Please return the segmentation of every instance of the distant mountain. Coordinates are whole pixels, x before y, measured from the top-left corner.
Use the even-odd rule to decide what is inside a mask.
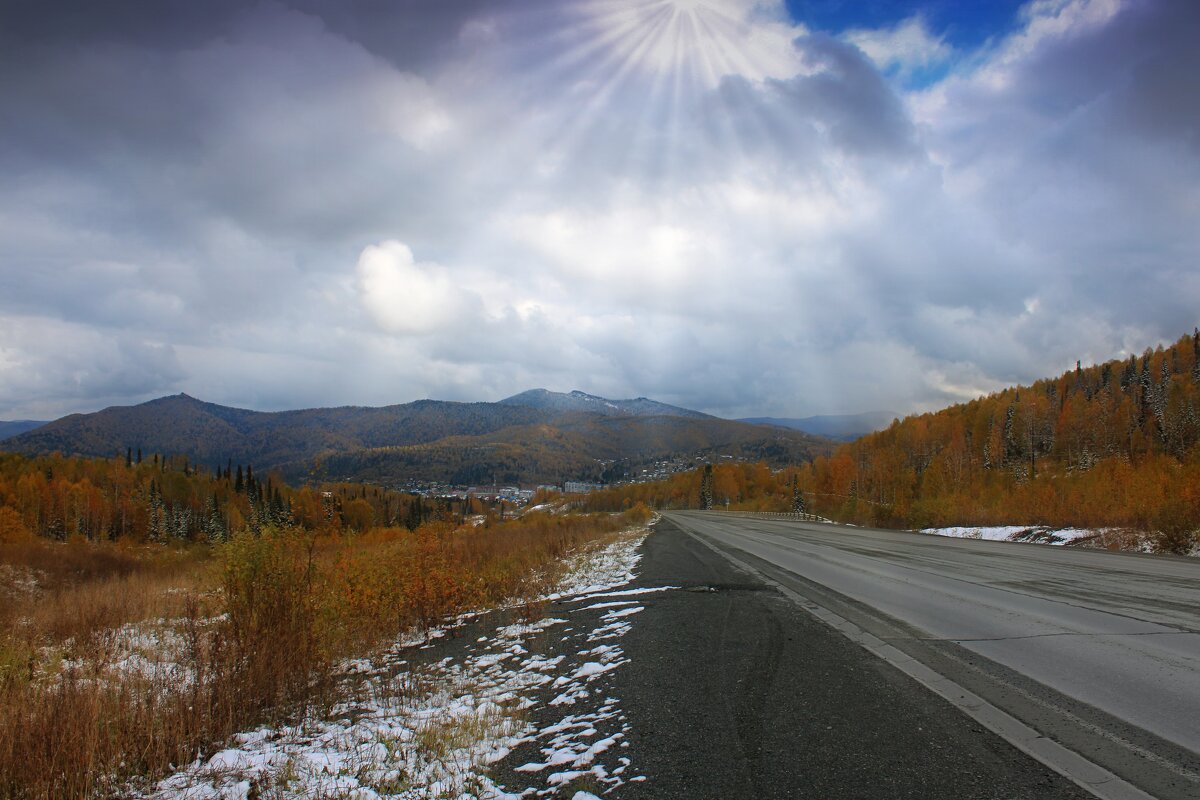
[[[513,425],[528,424],[545,420],[547,415],[532,409],[500,406],[492,403],[461,403],[426,400],[380,408],[360,407],[323,408],[280,412],[260,412],[215,405],[181,394],[129,407],[111,407],[95,413],[71,415],[3,442],[1,449],[30,454],[58,451],[68,454],[91,456],[124,455],[127,448],[142,449],[147,458],[153,453],[186,455],[195,461],[212,465],[230,460],[270,468],[289,462],[309,460],[327,454],[387,445],[428,443],[452,435],[479,435]]]
[[[671,416],[698,419],[717,419],[704,413],[659,402],[644,397],[622,400],[612,400],[596,396],[577,390],[566,393],[555,392],[540,388],[527,391],[499,401],[502,405],[522,406],[546,411],[595,413],[607,416]]]
[[[95,413],[71,415],[0,443],[0,449],[29,455],[56,451],[75,455],[113,457],[141,449],[147,459],[154,453],[180,455],[211,467],[231,461],[264,470],[281,469],[291,481],[311,477],[389,482],[421,480],[473,483],[493,479],[511,483],[555,482],[573,477],[612,477],[644,461],[696,455],[760,458],[775,464],[791,463],[831,452],[832,443],[801,432],[724,420],[649,400],[608,401],[578,392],[568,395],[535,391],[516,396],[536,402],[464,403],[427,400],[378,408],[345,407],[262,413],[207,403],[182,394],[128,407],[111,407]]]
[[[0,421],[0,441],[2,441],[37,428],[46,424],[46,421],[20,420],[14,421]]]
[[[888,427],[897,416],[889,412],[866,412],[866,413],[847,415],[824,415],[801,418],[777,418],[767,417],[745,418],[738,421],[752,424],[771,425],[799,430],[818,436],[844,441],[852,441],[866,435]]]

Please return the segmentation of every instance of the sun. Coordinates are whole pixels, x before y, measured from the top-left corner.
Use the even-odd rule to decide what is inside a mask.
[[[618,169],[645,168],[666,186],[676,179],[688,179],[687,151],[675,143],[698,141],[689,133],[714,120],[700,135],[716,137],[732,152],[738,150],[741,132],[726,124],[718,109],[731,100],[720,88],[726,80],[757,82],[790,79],[808,68],[795,42],[804,31],[788,18],[784,0],[581,0],[569,6],[546,36],[544,45],[552,57],[538,62],[539,78],[529,85],[563,92],[563,114],[538,119],[542,175],[555,176],[558,164],[608,147],[614,139],[626,143]]]
[[[714,87],[724,76],[737,75],[755,80],[792,74],[796,68],[795,52],[791,40],[795,34],[785,23],[772,24],[763,10],[772,8],[770,0],[589,0],[582,5],[585,17],[596,28],[596,43],[607,49],[613,66],[627,66],[650,76],[685,76],[701,86]]]

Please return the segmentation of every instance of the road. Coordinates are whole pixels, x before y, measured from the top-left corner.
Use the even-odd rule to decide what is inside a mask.
[[[1088,800],[1092,795],[1006,742],[912,679],[824,623],[770,582],[746,572],[668,519],[657,524],[643,546],[634,589],[660,589],[635,596],[644,610],[633,617],[632,629],[620,640],[627,662],[596,688],[594,703],[616,702],[628,724],[620,753],[631,761],[630,774],[644,777],[610,793],[586,784],[572,787],[626,800],[767,800],[799,798],[818,800],[901,800]],[[514,753],[516,764],[534,754]],[[552,713],[536,723],[557,723]]]
[[[667,520],[781,588],[801,604],[883,642],[897,664],[912,660],[933,672],[930,682],[945,678],[996,708],[1156,797],[1200,797],[1200,561],[1019,544],[929,537],[915,534],[714,513],[682,512],[668,515]]]

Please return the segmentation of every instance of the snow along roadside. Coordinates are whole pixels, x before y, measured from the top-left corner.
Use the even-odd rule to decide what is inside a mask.
[[[250,731],[237,735],[231,746],[161,781],[146,797],[155,799],[230,800],[343,797],[352,799],[453,797],[458,798],[573,797],[570,786],[582,777],[605,790],[641,778],[621,751],[627,726],[616,699],[605,696],[596,708],[576,710],[576,703],[594,694],[599,680],[628,661],[618,643],[642,606],[624,605],[605,609],[598,625],[584,636],[565,637],[569,620],[552,618],[497,627],[474,643],[466,654],[413,668],[413,640],[402,641],[377,658],[357,660],[348,666],[357,684],[354,696],[339,704],[324,718],[307,718],[296,725]],[[641,555],[637,551],[649,529],[624,531],[613,543],[575,555],[557,592],[544,599],[583,603],[630,583]],[[535,743],[544,757],[516,768],[529,776],[531,785],[515,790],[495,786],[486,769],[523,743]],[[548,658],[529,651],[534,639],[557,634],[577,650]],[[558,723],[539,729],[527,720],[537,711],[561,710]],[[446,635],[446,628],[432,632],[430,639]]]

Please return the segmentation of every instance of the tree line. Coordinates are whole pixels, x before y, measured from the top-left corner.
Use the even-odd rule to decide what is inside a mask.
[[[274,472],[262,477],[249,465],[227,463],[212,469],[192,465],[185,457],[166,457],[156,454],[144,459],[130,448],[124,458],[100,459],[53,455],[34,458],[0,453],[0,543],[33,536],[56,540],[78,537],[93,541],[126,540],[135,542],[222,541],[246,527],[255,532],[271,525],[292,525],[321,532],[366,531],[374,527],[404,527],[414,530],[429,521],[460,519],[492,510],[478,500],[433,499],[361,484],[338,483],[292,488]]]

